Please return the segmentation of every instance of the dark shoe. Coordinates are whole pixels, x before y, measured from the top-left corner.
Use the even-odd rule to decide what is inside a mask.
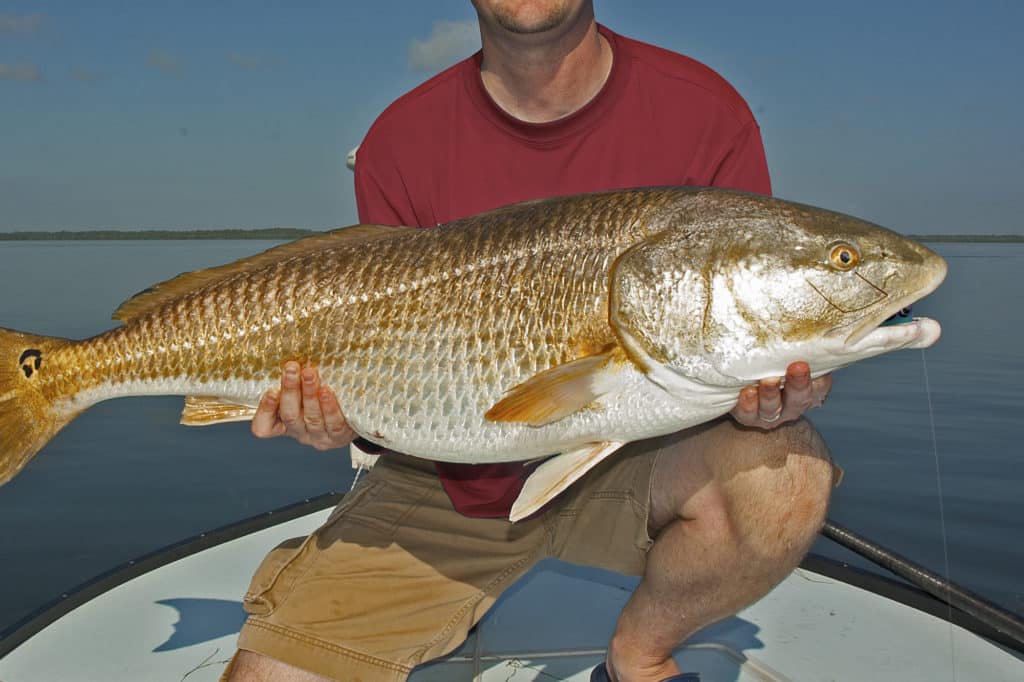
[[[604,661],[591,672],[590,682],[610,682],[610,680],[606,666]],[[700,682],[699,674],[695,673],[683,673],[663,680],[661,682]]]

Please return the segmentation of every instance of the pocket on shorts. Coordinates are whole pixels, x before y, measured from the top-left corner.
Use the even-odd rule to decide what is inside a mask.
[[[281,543],[266,555],[253,575],[248,589],[243,598],[243,605],[246,612],[252,615],[269,615],[278,604],[272,593],[283,573],[299,561],[309,550],[309,546],[323,529],[328,528],[363,498],[372,494],[380,484],[364,480],[357,488],[344,496],[325,522],[308,536],[292,538]]]
[[[331,516],[315,533],[316,548],[322,551],[339,542],[367,546],[384,546],[393,542],[397,531],[407,517],[416,513],[434,492],[430,486],[417,481],[407,481],[397,476],[388,476],[369,480],[353,493],[346,497]],[[439,484],[435,483],[435,487],[440,489]]]
[[[314,533],[318,532],[322,529],[330,526],[343,515],[350,512],[353,507],[359,502],[365,498],[372,498],[380,489],[385,483],[379,480],[374,480],[366,476],[353,490],[344,495],[331,513],[328,518]]]
[[[249,615],[267,615],[274,610],[274,601],[270,595],[270,591],[283,571],[295,561],[309,542],[312,536],[292,538],[285,541],[270,551],[264,558],[251,579],[249,587],[243,598],[243,608]]]

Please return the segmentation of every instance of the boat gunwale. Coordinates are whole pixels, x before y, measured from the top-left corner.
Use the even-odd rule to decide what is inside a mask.
[[[4,657],[26,641],[74,609],[135,578],[168,564],[253,533],[335,506],[344,496],[343,492],[331,491],[204,532],[160,548],[117,566],[77,585],[0,631],[0,658]],[[803,559],[799,568],[873,593],[958,626],[993,642],[1020,656],[1024,656],[1024,646],[971,615],[910,584],[854,566],[847,562],[811,553]]]

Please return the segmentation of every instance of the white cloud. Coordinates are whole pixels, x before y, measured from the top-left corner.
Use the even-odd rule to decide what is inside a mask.
[[[430,37],[426,40],[412,39],[409,46],[409,68],[416,70],[438,70],[451,64],[460,59],[470,55],[480,48],[479,28],[476,19],[457,22],[449,21],[438,21],[434,23]]]
[[[229,62],[246,70],[254,70],[263,66],[263,61],[260,57],[252,55],[247,55],[235,52],[231,52],[228,56]]]
[[[147,65],[168,74],[175,75],[180,75],[182,69],[182,65],[176,57],[168,53],[158,50],[152,50],[147,60]]]
[[[16,15],[4,14],[0,14],[0,34],[4,33],[21,34],[33,34],[39,31],[45,20],[45,16],[40,14]]]
[[[39,68],[35,64],[27,63],[22,63],[11,65],[4,63],[0,63],[0,80],[10,80],[20,82],[37,82],[41,80],[41,74]]]

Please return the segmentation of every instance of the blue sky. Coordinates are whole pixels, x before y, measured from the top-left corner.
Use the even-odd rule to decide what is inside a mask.
[[[351,175],[344,167],[345,153],[359,142],[375,115],[394,98],[475,48],[474,13],[468,0],[333,2],[0,2],[0,231],[24,229],[295,227],[328,228],[356,221]],[[1024,178],[1024,148],[1019,123],[1024,97],[1024,56],[1019,37],[1024,20],[1024,2],[705,2],[596,0],[598,19],[621,33],[693,56],[721,72],[747,99],[761,123],[777,195],[859,215],[905,232],[958,233],[1023,233],[1019,199]]]

